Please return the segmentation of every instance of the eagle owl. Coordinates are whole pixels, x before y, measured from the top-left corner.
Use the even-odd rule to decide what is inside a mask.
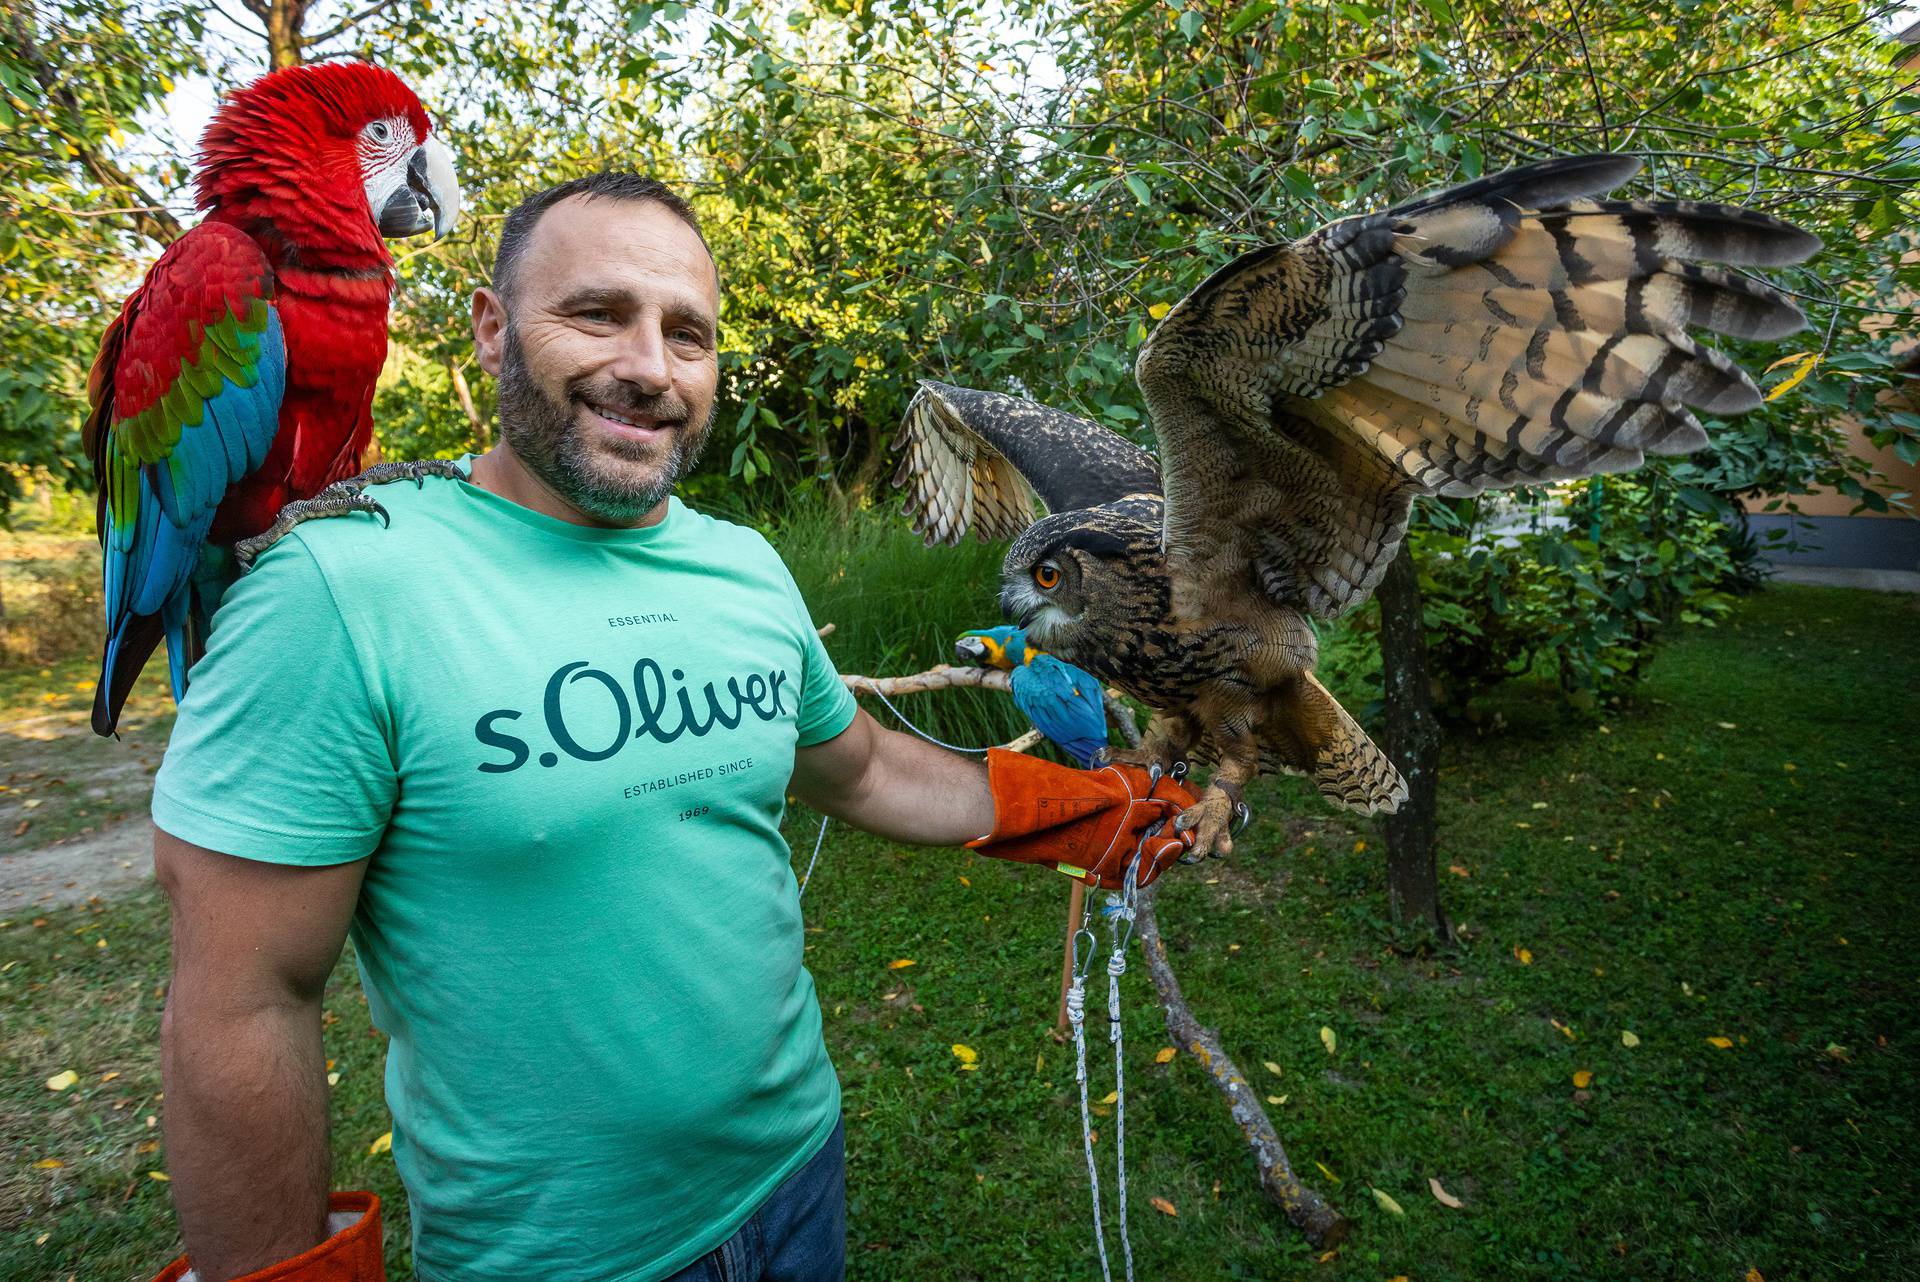
[[[1687,336],[1691,326],[1751,340],[1780,338],[1805,324],[1793,302],[1748,275],[1698,263],[1772,267],[1802,261],[1820,247],[1813,235],[1758,212],[1716,204],[1598,200],[1638,171],[1634,158],[1607,154],[1550,159],[1324,226],[1299,241],[1260,247],[1223,266],[1168,312],[1140,350],[1135,365],[1160,457],[1089,421],[1013,396],[925,382],[907,411],[897,484],[928,543],[1009,537],[999,604],[1037,644],[1157,709],[1141,748],[1118,758],[1165,767],[1191,757],[1216,765],[1203,799],[1178,822],[1195,830],[1195,850],[1227,854],[1242,789],[1263,768],[1307,775],[1328,800],[1361,813],[1395,810],[1407,793],[1401,774],[1316,679],[1314,618],[1330,620],[1367,599],[1400,547],[1415,494],[1463,495],[1636,468],[1647,454],[1686,454],[1708,441],[1692,409],[1725,416],[1760,404],[1755,384],[1727,357]],[[1033,520],[1035,494],[1050,513]]]

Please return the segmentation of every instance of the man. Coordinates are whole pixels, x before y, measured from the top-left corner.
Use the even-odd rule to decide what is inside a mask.
[[[984,767],[876,725],[844,692],[785,567],[757,534],[696,514],[668,496],[705,441],[716,392],[718,275],[691,211],[656,181],[602,174],[533,196],[505,222],[491,288],[476,291],[472,318],[479,363],[500,380],[501,443],[459,479],[382,489],[390,525],[355,516],[303,524],[266,554],[223,604],[155,787],[156,866],[174,907],[174,976],[162,1033],[170,1171],[186,1244],[200,1282],[218,1282],[298,1257],[273,1278],[364,1276],[379,1254],[361,1226],[331,1239],[320,994],[351,927],[375,1024],[390,1036],[386,1084],[420,1278],[635,1282],[666,1278],[838,1278],[845,1216],[838,1087],[825,1050],[781,819],[786,795],[897,842],[976,845],[990,855],[1080,867],[1111,884],[1139,846],[1146,880],[1183,848],[1177,838],[1142,836],[1192,795],[1118,768],[1083,773],[1000,753]]]

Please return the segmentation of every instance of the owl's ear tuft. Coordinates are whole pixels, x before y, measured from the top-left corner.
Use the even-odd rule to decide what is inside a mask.
[[[1129,549],[1125,540],[1110,532],[1096,529],[1080,529],[1069,532],[1048,551],[1053,552],[1068,548],[1078,549],[1101,559],[1111,559],[1124,557]]]

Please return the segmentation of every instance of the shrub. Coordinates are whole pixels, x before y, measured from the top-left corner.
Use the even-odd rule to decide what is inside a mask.
[[[1726,614],[1738,573],[1730,547],[1736,535],[1716,513],[1683,502],[1675,488],[1656,473],[1567,487],[1554,495],[1527,530],[1489,530],[1489,507],[1475,502],[1461,511],[1435,504],[1409,537],[1420,571],[1436,709],[1449,719],[1465,716],[1474,697],[1511,677],[1538,670],[1553,675],[1570,704],[1587,708],[1626,697],[1642,673],[1662,629],[1675,622],[1710,623]],[[1368,611],[1345,625],[1348,632],[1377,636],[1377,613]]]

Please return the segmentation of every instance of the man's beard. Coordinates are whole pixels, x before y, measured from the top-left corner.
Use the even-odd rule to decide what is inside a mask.
[[[498,381],[501,434],[514,453],[547,486],[581,513],[610,524],[631,524],[665,501],[679,479],[695,468],[708,437],[712,411],[696,426],[684,400],[671,392],[647,396],[616,380],[585,377],[569,381],[561,401],[550,399],[533,380],[512,323],[506,327],[502,365]],[[646,417],[662,424],[676,424],[664,457],[650,473],[610,465],[609,455],[642,465],[658,457],[657,447],[614,439],[596,449],[587,443],[578,416],[588,402],[625,417]]]

